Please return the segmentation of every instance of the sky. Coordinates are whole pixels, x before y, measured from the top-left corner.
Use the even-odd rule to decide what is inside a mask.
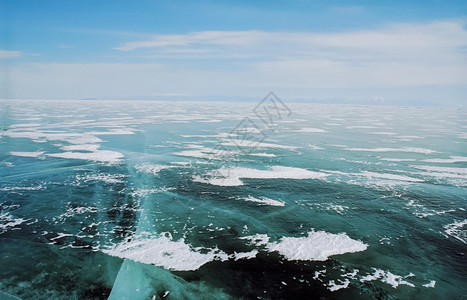
[[[287,101],[331,103],[467,107],[467,1],[432,0],[418,1],[308,1],[302,0],[280,1],[184,1],[172,0],[110,1],[90,0],[70,1],[0,0],[0,99],[121,99],[259,101],[271,91]]]

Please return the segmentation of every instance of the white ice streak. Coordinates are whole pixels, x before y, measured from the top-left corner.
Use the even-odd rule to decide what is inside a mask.
[[[412,161],[416,161],[416,159],[404,158],[380,158],[380,160],[393,162],[397,162]]]
[[[246,201],[248,201],[258,203],[261,205],[280,206],[285,206],[285,202],[271,199],[266,197],[261,197],[257,198],[250,196],[247,197],[243,199]]]
[[[262,152],[264,153],[249,153],[247,154],[253,156],[268,157],[276,157],[276,155],[271,153],[266,153]]]
[[[269,143],[261,142],[257,142],[253,140],[245,139],[239,139],[229,140],[225,139],[221,144],[227,146],[235,146],[241,148],[248,147],[257,148],[273,148],[282,149],[293,150],[297,149],[297,147],[278,144]]]
[[[258,253],[259,253],[258,250],[253,250],[249,252],[239,252],[241,253],[234,252],[234,255],[233,253],[232,258],[236,261],[242,259],[250,259],[255,258]]]
[[[367,171],[365,171],[361,173],[355,173],[355,175],[359,175],[364,176],[371,179],[372,178],[379,178],[392,180],[410,182],[423,182],[424,180],[407,176],[394,174],[386,173],[379,173]]]
[[[457,174],[463,174],[467,175],[467,168],[452,167],[448,167],[430,166],[418,166],[414,165],[410,167],[416,168],[422,170],[438,172],[443,172]]]
[[[122,153],[114,151],[106,150],[100,150],[93,152],[67,152],[59,153],[45,154],[52,157],[60,158],[75,159],[89,160],[99,162],[105,162],[112,163],[119,162],[124,156]]]
[[[262,170],[239,167],[233,167],[229,168],[225,167],[209,173],[207,175],[212,177],[207,179],[199,176],[194,176],[193,180],[197,182],[207,183],[212,185],[225,186],[238,186],[243,185],[242,179],[322,179],[329,175],[321,172],[316,172],[305,169],[292,167],[278,166],[273,166],[266,170]]]
[[[296,132],[311,133],[321,133],[328,132],[325,130],[320,128],[316,128],[304,127],[306,128],[301,128],[297,130],[293,130]]]
[[[45,153],[44,151],[28,152],[21,152],[13,151],[9,153],[11,154],[9,155],[24,157],[29,157],[36,158],[40,157]]]
[[[467,157],[457,156],[450,156],[450,158],[448,159],[442,159],[438,158],[434,159],[427,159],[423,160],[423,162],[436,163],[452,163],[463,162],[467,162]]]
[[[428,154],[437,153],[437,151],[428,149],[411,147],[405,147],[401,148],[346,148],[345,150],[353,151],[370,152],[400,152],[417,153]]]
[[[346,280],[340,282],[343,284],[336,284],[334,280],[330,280],[328,285],[328,289],[333,292],[338,290],[341,289],[349,287],[350,281],[349,279],[344,279]]]

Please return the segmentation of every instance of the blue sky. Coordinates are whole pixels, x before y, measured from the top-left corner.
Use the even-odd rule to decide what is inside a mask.
[[[467,1],[190,1],[86,1],[50,1],[0,0],[0,98],[69,99],[95,98],[100,99],[259,100],[271,90],[286,100],[335,103],[458,106],[467,106]]]

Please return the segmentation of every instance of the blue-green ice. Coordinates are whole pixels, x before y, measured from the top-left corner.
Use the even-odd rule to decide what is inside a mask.
[[[268,119],[256,114],[254,103],[121,101],[16,101],[0,101],[0,298],[12,299],[377,299],[460,299],[466,295],[467,204],[467,111],[458,109],[301,104],[287,103],[289,111],[271,111]]]

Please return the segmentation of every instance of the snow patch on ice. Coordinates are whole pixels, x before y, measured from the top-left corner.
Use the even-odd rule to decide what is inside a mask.
[[[373,269],[376,271],[372,274],[369,274],[365,276],[360,279],[360,282],[372,281],[380,279],[381,281],[386,283],[390,285],[394,288],[396,288],[400,285],[407,285],[413,287],[415,287],[415,285],[403,279],[408,277],[412,277],[413,275],[412,273],[408,275],[403,277],[399,275],[392,274],[391,272],[382,270],[380,269]]]
[[[438,153],[437,151],[428,149],[411,147],[405,147],[401,148],[346,148],[345,150],[353,151],[370,152],[401,152],[418,153],[427,154]]]
[[[345,281],[341,281],[341,284],[336,284],[334,280],[330,280],[328,285],[328,289],[333,292],[338,290],[343,289],[348,287],[350,283],[350,280],[348,279],[343,280]]]
[[[310,231],[306,237],[283,237],[277,242],[270,243],[267,245],[267,249],[272,252],[276,251],[289,260],[299,260],[322,261],[327,260],[330,256],[347,253],[360,252],[366,250],[368,245],[360,241],[354,240],[347,236],[345,233],[337,234],[328,233],[323,231]]]
[[[422,285],[425,287],[430,288],[434,288],[436,283],[436,282],[435,280],[431,280],[429,283]]]
[[[45,153],[44,151],[28,152],[18,152],[14,151],[9,153],[11,154],[9,155],[24,157],[31,157],[36,158],[40,157]]]
[[[459,240],[465,244],[467,244],[467,219],[462,220],[464,221],[457,221],[448,225],[444,226],[445,232],[447,234]],[[465,228],[465,229],[462,228],[466,227]]]
[[[301,168],[278,166],[273,166],[266,170],[262,170],[239,167],[233,167],[229,168],[223,167],[220,169],[208,173],[209,178],[203,178],[199,176],[193,176],[193,181],[222,186],[238,186],[243,185],[242,179],[322,179],[329,175],[322,172],[316,172]]]
[[[205,264],[211,261],[216,260],[224,261],[228,259],[228,255],[224,252],[218,249],[208,249],[199,247],[195,248],[185,243],[183,238],[177,241],[172,240],[170,233],[165,233],[155,237],[150,237],[136,236],[132,239],[102,251],[109,255],[131,260],[147,264],[151,264],[171,270],[176,271],[187,271],[196,270]]]
[[[161,170],[173,168],[177,168],[180,166],[163,165],[147,163],[143,163],[145,164],[139,164],[135,166],[135,168],[138,172],[149,173],[158,176],[158,174]]]
[[[106,150],[101,150],[87,153],[81,152],[65,152],[61,153],[45,154],[52,157],[60,158],[73,159],[89,160],[99,162],[105,162],[112,163],[119,162],[124,156],[122,153],[114,151]]]

